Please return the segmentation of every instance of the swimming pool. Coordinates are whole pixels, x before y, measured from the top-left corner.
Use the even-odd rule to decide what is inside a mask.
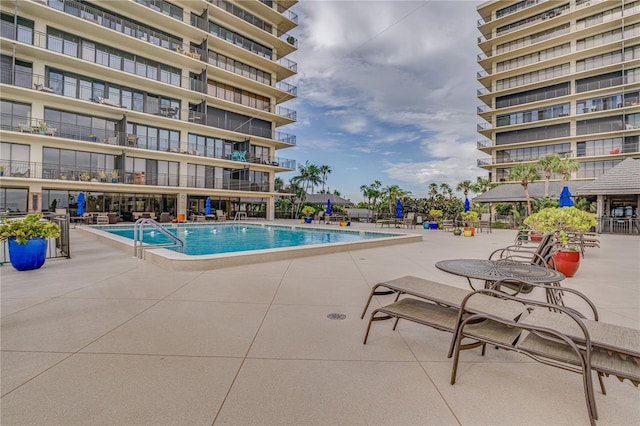
[[[182,253],[189,255],[205,255],[247,251],[343,242],[351,242],[376,238],[391,237],[395,234],[363,232],[347,230],[323,229],[312,228],[308,229],[269,225],[264,226],[241,223],[243,224],[230,224],[184,225],[165,227],[168,231],[182,239],[185,244]],[[149,226],[145,226],[143,234],[143,243],[153,245],[170,243],[170,239],[165,235]],[[116,226],[112,227],[102,227],[101,229],[112,234],[133,239],[133,226]],[[177,247],[169,250],[180,251]]]
[[[279,260],[395,244],[422,241],[422,235],[370,231],[351,229],[334,229],[305,225],[291,226],[269,223],[244,223],[207,224],[170,224],[163,226],[169,231],[183,240],[186,244],[183,252],[173,248],[148,249],[144,251],[145,260],[150,261],[168,270],[205,270],[223,267]],[[133,252],[133,225],[125,225],[86,226],[78,228],[115,247]],[[149,226],[144,227],[143,242],[151,245],[169,243],[168,237]]]

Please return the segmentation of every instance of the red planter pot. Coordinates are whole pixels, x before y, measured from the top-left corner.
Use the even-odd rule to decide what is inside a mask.
[[[573,277],[577,271],[579,267],[580,263],[580,252],[576,251],[560,251],[553,257],[554,259],[557,271],[561,272],[567,277]]]
[[[531,231],[530,233],[530,237],[531,241],[541,241],[542,239],[543,234],[540,232],[535,231]]]

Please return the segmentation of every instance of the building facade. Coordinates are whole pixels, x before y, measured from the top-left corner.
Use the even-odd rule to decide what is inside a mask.
[[[236,212],[245,212],[250,217],[274,218],[274,179],[277,172],[296,170],[295,162],[279,155],[280,150],[295,146],[295,136],[281,131],[281,127],[296,121],[296,112],[281,105],[296,97],[296,87],[284,81],[296,74],[297,64],[286,57],[296,50],[297,39],[289,34],[297,25],[297,15],[290,9],[298,0],[171,0],[78,1],[74,0],[21,0],[1,2],[1,63],[0,212],[50,211],[66,207],[74,215],[78,193],[84,192],[87,212],[115,212],[128,221],[138,212],[170,213],[174,216],[203,210],[208,197],[213,210],[223,210],[231,219]]]
[[[478,166],[488,171],[493,182],[509,182],[509,168],[520,162],[535,162],[551,152],[576,159],[582,166],[571,178],[589,180],[596,178],[628,157],[640,158],[639,138],[640,132],[640,2],[628,0],[573,0],[567,1],[526,0],[522,1],[489,1],[479,6],[478,62],[480,66],[478,98],[484,103],[478,108],[478,115],[484,120],[477,130],[484,138],[478,142],[478,149],[491,157],[478,159]]]

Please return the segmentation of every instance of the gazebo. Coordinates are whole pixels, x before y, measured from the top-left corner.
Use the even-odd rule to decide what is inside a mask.
[[[640,219],[638,219],[638,208],[640,204],[640,159],[628,158],[603,174],[595,180],[587,183],[579,189],[575,194],[590,199],[595,199],[597,204],[598,232],[631,233],[640,233]]]

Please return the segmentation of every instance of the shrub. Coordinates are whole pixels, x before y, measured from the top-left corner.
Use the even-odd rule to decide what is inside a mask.
[[[43,215],[37,214],[29,214],[23,219],[3,219],[0,229],[0,241],[5,241],[14,237],[19,244],[26,244],[29,239],[41,237],[47,239],[54,237],[58,237],[60,232],[59,227],[56,223],[41,220]]]

